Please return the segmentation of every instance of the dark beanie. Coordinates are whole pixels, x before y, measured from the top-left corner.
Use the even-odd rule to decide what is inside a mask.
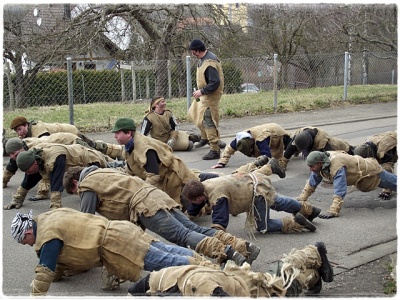
[[[6,142],[5,147],[6,153],[10,154],[15,152],[24,148],[24,144],[22,140],[19,138],[11,138]]]
[[[199,39],[194,39],[190,44],[189,46],[189,50],[196,50],[205,51],[206,49],[204,43]]]
[[[36,159],[36,157],[34,151],[30,150],[26,151],[24,151],[18,154],[16,161],[18,168],[23,172],[25,172],[30,169],[30,168],[34,163]]]
[[[238,151],[239,151],[246,155],[246,156],[250,156],[253,154],[252,151],[252,146],[250,140],[250,138],[243,138],[238,141],[236,146]]]

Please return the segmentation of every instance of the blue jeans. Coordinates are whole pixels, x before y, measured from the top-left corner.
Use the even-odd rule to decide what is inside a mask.
[[[150,217],[139,216],[140,222],[144,227],[159,235],[168,241],[183,247],[189,247],[194,250],[199,242],[208,236],[213,236],[217,230],[199,226],[186,217],[182,212],[176,209],[169,211],[159,210],[154,216]]]
[[[276,232],[281,231],[282,227],[282,221],[279,219],[270,219],[270,209],[277,211],[284,211],[290,213],[297,213],[301,207],[301,203],[295,199],[277,194],[274,199],[274,204],[267,208],[266,206],[265,199],[261,196],[257,196],[255,200],[255,205],[254,209],[256,220],[257,230],[259,231],[263,230],[267,228],[267,232]]]
[[[189,260],[187,256],[193,257],[193,252],[192,250],[174,245],[168,245],[163,243],[159,241],[152,242],[148,251],[144,259],[144,271],[157,271],[165,267],[174,266],[187,265],[189,264]]]
[[[378,186],[382,188],[384,188],[392,190],[397,192],[397,175],[391,173],[385,170],[379,174],[379,177],[381,180]]]

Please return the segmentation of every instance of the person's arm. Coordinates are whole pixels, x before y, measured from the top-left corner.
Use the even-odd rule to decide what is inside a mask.
[[[224,150],[217,164],[211,167],[212,169],[219,168],[223,168],[226,166],[229,161],[230,157],[237,151],[236,144],[236,138],[230,142],[230,143]]]
[[[44,244],[40,250],[38,254],[40,259],[38,264],[35,269],[35,279],[31,283],[31,293],[30,291],[31,296],[42,296],[46,295],[50,286],[56,275],[55,271],[59,254],[63,246],[63,242],[58,239],[53,239]]]
[[[171,127],[171,128],[173,131],[176,130],[177,126],[177,122],[174,116],[172,114],[169,120],[169,123]]]
[[[294,136],[293,138],[288,144],[285,151],[284,150],[284,155],[283,155],[286,159],[290,159],[294,154],[295,152],[296,154],[297,148],[294,143]]]
[[[52,172],[50,174],[50,183],[51,191],[54,192],[62,192],[64,187],[63,186],[63,177],[66,170],[65,171],[66,165],[66,155],[59,155],[56,159],[53,168]]]
[[[220,84],[220,77],[217,70],[213,67],[209,66],[210,67],[207,67],[204,74],[205,74],[205,77],[207,85],[203,88],[201,89],[202,95],[205,95],[210,94],[216,91],[218,88]]]
[[[341,167],[333,178],[334,194],[340,196],[342,199],[343,200],[346,195],[347,191],[347,184],[346,171],[346,167]]]
[[[226,197],[222,197],[218,199],[217,198],[216,204],[211,208],[213,209],[212,216],[212,220],[213,224],[211,226],[212,228],[225,230],[227,227],[229,223],[229,203],[227,198]]]
[[[322,180],[322,176],[321,175],[314,172],[311,172],[310,175],[308,182],[309,185],[315,190],[318,185],[319,185]]]
[[[96,193],[92,191],[84,191],[86,192],[79,193],[79,195],[81,199],[80,207],[80,211],[86,213],[95,214],[99,201],[98,197]]]
[[[160,161],[158,157],[157,153],[155,150],[149,149],[146,153],[147,162],[146,163],[144,167],[147,173],[151,173],[157,175],[159,174],[159,165]]]
[[[270,158],[271,158],[271,152],[269,144],[270,142],[270,137],[267,138],[261,141],[256,141],[256,144],[260,152],[260,155],[265,155]]]
[[[206,203],[205,201],[200,204],[198,204],[190,203],[187,208],[187,214],[190,216],[194,217],[199,215],[203,207],[204,207]]]
[[[147,117],[144,117],[141,128],[141,134],[146,135],[146,137],[149,133],[151,129],[152,125],[152,124],[148,119]]]

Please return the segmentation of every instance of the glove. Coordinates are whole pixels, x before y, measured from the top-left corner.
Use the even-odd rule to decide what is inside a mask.
[[[224,168],[225,166],[225,164],[219,163],[218,163],[210,168],[214,169],[219,168]]]
[[[388,200],[392,197],[391,196],[389,192],[380,192],[378,196],[384,200]]]
[[[172,138],[167,141],[167,145],[169,146],[173,149],[175,145],[175,141],[176,143],[175,139]]]
[[[37,196],[33,196],[27,199],[30,201],[36,201],[48,199],[46,198],[39,197]]]
[[[320,213],[318,216],[319,218],[326,219],[334,218],[336,216],[334,215],[333,214],[329,212],[324,212],[326,213]]]

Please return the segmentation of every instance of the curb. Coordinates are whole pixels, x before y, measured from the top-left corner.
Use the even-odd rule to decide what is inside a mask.
[[[390,241],[373,246],[363,249],[358,252],[349,255],[343,258],[336,262],[334,261],[330,261],[334,271],[334,275],[336,275],[350,270],[360,266],[371,262],[379,259],[385,256],[393,254],[397,255],[397,239]],[[396,265],[394,264],[394,268],[393,272],[395,273]]]

